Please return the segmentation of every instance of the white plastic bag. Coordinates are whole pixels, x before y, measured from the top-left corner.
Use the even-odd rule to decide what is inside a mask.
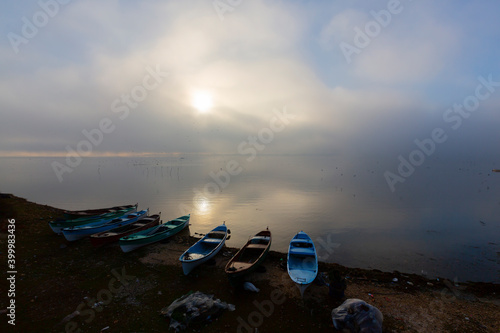
[[[353,333],[381,333],[382,329],[383,315],[377,308],[359,299],[348,299],[338,307],[332,310],[332,318],[334,327],[338,330],[348,329]]]

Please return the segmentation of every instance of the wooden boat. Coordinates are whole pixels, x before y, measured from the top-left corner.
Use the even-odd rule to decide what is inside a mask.
[[[181,261],[184,274],[187,275],[196,267],[214,257],[222,248],[228,236],[228,227],[224,224],[218,226],[205,235],[205,236],[192,246],[180,256],[179,260]]]
[[[161,241],[174,235],[182,231],[185,227],[189,225],[190,214],[178,218],[148,229],[123,237],[119,239],[119,244],[123,252],[129,252],[138,248]]]
[[[239,278],[254,271],[264,260],[268,253],[270,248],[272,239],[270,230],[266,229],[267,230],[261,231],[254,236],[230,259],[225,268],[226,273],[230,279],[234,279]]]
[[[146,217],[150,209],[148,209],[137,212],[131,213],[115,219],[102,223],[97,224],[93,223],[85,225],[71,227],[62,229],[63,234],[68,241],[75,241],[91,235],[97,233],[113,229],[114,228],[124,226],[136,222],[141,219]]]
[[[53,231],[57,234],[62,234],[62,229],[72,227],[85,225],[92,224],[98,224],[107,222],[122,216],[126,214],[132,213],[137,211],[137,203],[135,206],[120,210],[86,218],[80,218],[69,220],[60,220],[50,221],[49,225]]]
[[[122,210],[130,208],[132,208],[138,204],[134,205],[127,205],[96,209],[80,210],[73,210],[75,211],[68,210],[64,210],[63,212],[65,219],[71,219],[86,218],[90,217],[104,214]]]
[[[91,235],[90,238],[91,243],[96,247],[104,245],[110,243],[119,241],[120,238],[136,233],[140,231],[148,229],[158,225],[160,222],[161,211],[160,213],[150,216],[144,218],[134,223],[119,227],[106,231]]]
[[[500,172],[500,169],[492,169],[493,172]]]
[[[296,284],[298,287],[302,296],[307,288],[316,278],[318,271],[318,265],[316,249],[312,240],[305,232],[301,231],[292,238],[289,246],[287,262],[287,270],[290,277]]]

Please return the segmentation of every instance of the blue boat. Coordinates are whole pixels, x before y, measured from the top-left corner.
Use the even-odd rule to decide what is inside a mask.
[[[307,288],[316,278],[318,271],[318,263],[316,250],[312,240],[305,232],[301,231],[292,238],[289,247],[287,261],[287,270],[290,277],[296,284],[298,287],[302,296]]]
[[[181,255],[179,259],[181,261],[184,274],[187,275],[196,267],[214,257],[222,248],[227,238],[229,231],[225,224],[218,226],[208,233],[201,239]]]
[[[138,204],[131,206],[127,206],[122,209],[112,211],[99,215],[87,217],[81,217],[79,218],[66,220],[62,219],[49,222],[49,225],[53,231],[57,234],[61,234],[63,229],[73,227],[94,224],[101,224],[123,216],[127,214],[133,213],[137,211]]]
[[[125,215],[121,217],[113,219],[109,221],[99,223],[97,222],[80,226],[71,227],[62,229],[63,234],[68,241],[75,241],[90,235],[105,231],[110,230],[114,228],[127,225],[138,221],[146,217],[149,213],[149,209]]]

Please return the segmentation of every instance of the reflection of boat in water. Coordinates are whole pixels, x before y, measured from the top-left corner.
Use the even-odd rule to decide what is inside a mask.
[[[491,171],[496,172],[500,172],[500,169],[494,169]]]

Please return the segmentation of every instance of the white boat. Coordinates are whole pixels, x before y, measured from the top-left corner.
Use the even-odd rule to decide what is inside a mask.
[[[62,229],[63,234],[68,241],[75,241],[94,234],[105,231],[115,228],[133,223],[144,218],[148,215],[149,209],[125,215],[119,218],[115,218],[115,219],[98,224],[93,223],[86,225],[71,227]]]
[[[316,278],[318,271],[318,265],[316,249],[312,240],[305,232],[301,231],[292,238],[289,247],[287,261],[287,270],[290,277],[296,284],[298,287],[302,296],[307,288]]]
[[[201,239],[181,255],[179,259],[181,261],[184,274],[187,275],[196,267],[214,257],[222,248],[227,238],[228,232],[229,232],[225,224],[218,226],[208,233]]]

